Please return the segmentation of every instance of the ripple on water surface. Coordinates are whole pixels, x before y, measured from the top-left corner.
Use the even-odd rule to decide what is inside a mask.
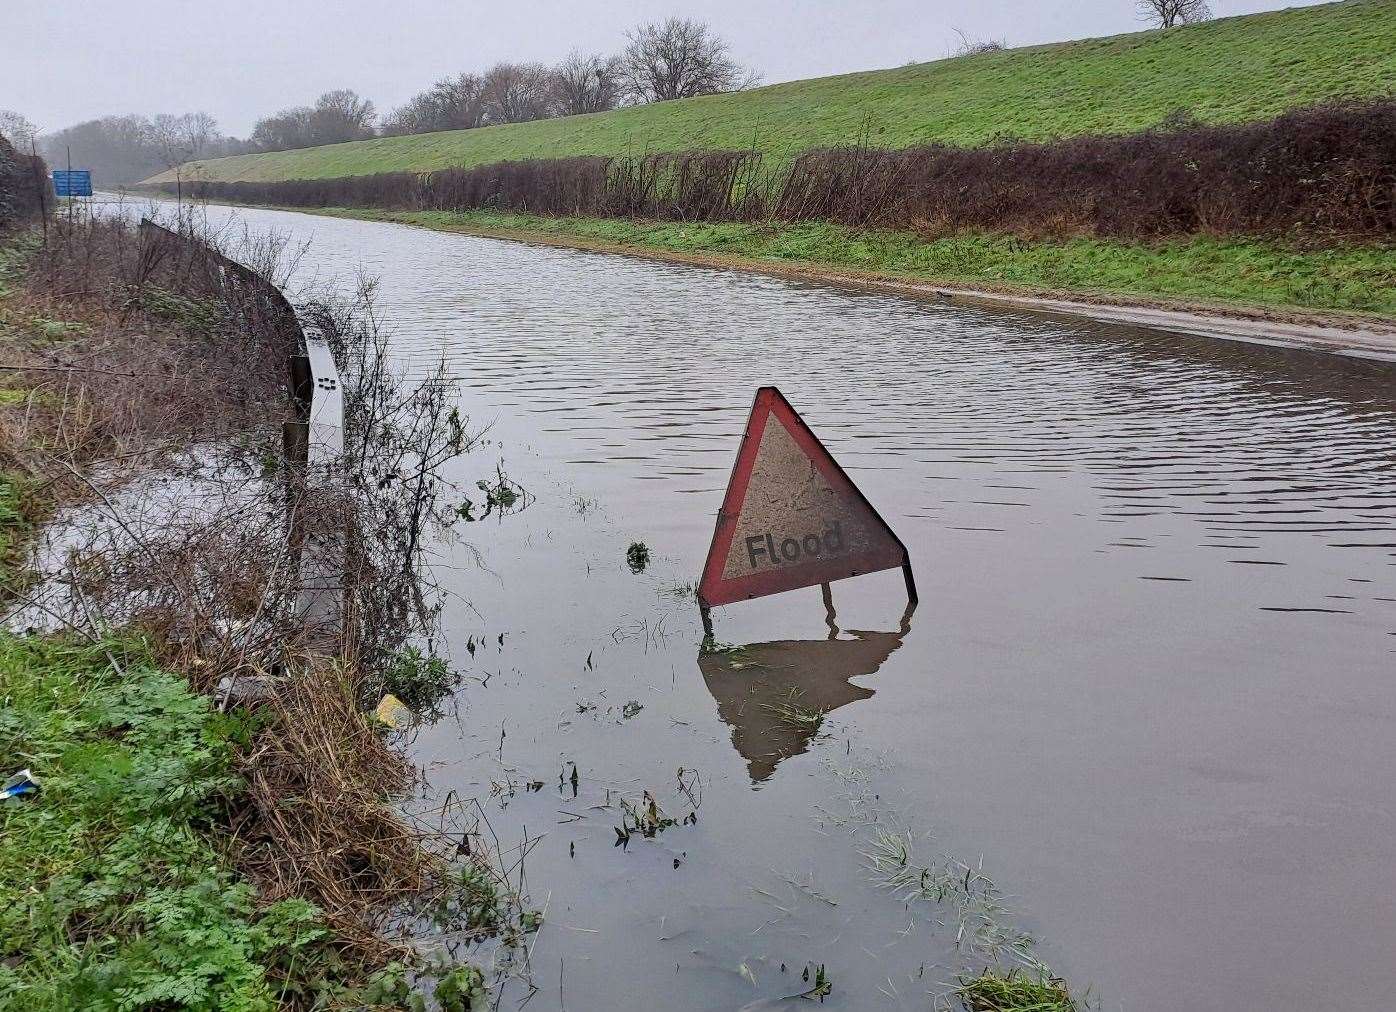
[[[540,498],[523,517],[467,531],[489,569],[451,548],[445,568],[451,638],[508,632],[502,645],[466,658],[461,719],[425,730],[414,747],[438,786],[489,795],[502,778],[554,780],[574,760],[583,771],[580,797],[497,795],[494,816],[504,834],[545,833],[529,872],[535,902],[550,895],[550,922],[535,946],[540,1008],[729,1008],[796,989],[788,969],[825,962],[836,984],[826,1008],[925,1008],[925,993],[976,958],[956,949],[953,914],[902,903],[875,888],[864,858],[867,816],[936,836],[922,856],[967,855],[1009,893],[1016,922],[1040,938],[1038,953],[1080,987],[1093,982],[1108,1008],[1384,1008],[1395,989],[1396,693],[1396,376],[1391,366],[1015,312],[997,313],[762,277],[272,212],[240,212],[249,223],[313,235],[312,270],[325,279],[375,273],[403,363],[423,373],[442,357],[461,385],[463,406],[493,441],[461,468],[466,479],[502,463]],[[900,579],[875,577],[835,585],[829,626],[817,590],[718,610],[718,637],[744,650],[699,662],[697,617],[681,586],[697,576],[754,388],[777,383],[910,545],[923,603],[904,623]],[[680,814],[691,804],[676,788],[676,768],[702,775],[700,819],[640,845],[613,849],[614,800],[650,791]],[[642,575],[625,568],[625,547],[644,539],[655,560]]]

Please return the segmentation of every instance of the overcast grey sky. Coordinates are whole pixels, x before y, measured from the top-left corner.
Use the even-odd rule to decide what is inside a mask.
[[[975,38],[1000,38],[1013,46],[1138,31],[1133,0],[1004,0],[990,4],[929,0],[701,0],[680,4],[617,0],[260,0],[175,0],[66,2],[9,0],[0,14],[0,107],[17,109],[46,131],[107,114],[209,111],[227,133],[245,137],[258,117],[338,87],[352,87],[386,111],[441,77],[506,59],[556,61],[572,47],[607,52],[620,48],[625,30],[637,22],[676,14],[704,19],[731,42],[736,56],[762,73],[767,83],[936,59],[945,56],[955,42],[954,27]],[[1216,15],[1226,16],[1301,4],[1259,0],[1211,0]]]

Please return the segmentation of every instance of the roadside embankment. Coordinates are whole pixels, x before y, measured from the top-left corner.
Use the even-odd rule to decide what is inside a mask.
[[[503,161],[581,156],[623,156],[637,151],[756,150],[771,162],[785,163],[809,149],[856,144],[863,135],[879,147],[898,148],[927,144],[984,145],[1004,136],[1039,141],[1078,135],[1141,131],[1182,109],[1211,124],[1262,120],[1298,106],[1344,97],[1378,97],[1392,94],[1392,38],[1396,36],[1396,6],[1388,0],[1353,0],[1226,18],[1168,29],[937,59],[933,53],[915,54],[932,62],[784,83],[734,93],[702,96],[592,114],[202,160],[179,167],[183,180],[238,181],[317,179],[476,166]],[[174,169],[153,181],[175,181]]]
[[[426,708],[456,681],[443,662],[414,648],[418,549],[436,513],[391,481],[369,480],[339,460],[319,473],[283,456],[283,423],[299,418],[286,364],[303,353],[299,323],[274,288],[284,251],[276,240],[247,239],[234,249],[182,219],[167,230],[85,215],[0,234],[0,756],[25,788],[0,805],[0,1006],[42,1009],[153,1007],[215,1008],[412,1007],[415,991],[434,991],[442,1008],[463,1012],[481,999],[485,981],[472,965],[433,957],[421,934],[432,927],[513,945],[535,927],[484,845],[456,853],[471,830],[408,821],[399,805],[418,786],[415,772],[371,707],[389,691]],[[382,364],[383,340],[352,307],[320,302],[309,308],[340,362],[355,363],[346,394],[360,405],[365,382],[382,401],[355,416],[353,459],[386,474],[409,458],[427,467],[413,475],[417,495],[440,495],[433,468],[470,447],[444,396],[399,394]],[[304,610],[296,544],[315,543],[344,561],[342,607],[324,624]]]

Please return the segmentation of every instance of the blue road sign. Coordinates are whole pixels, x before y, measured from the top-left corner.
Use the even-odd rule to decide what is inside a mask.
[[[54,170],[51,174],[56,195],[62,197],[92,196],[91,174],[90,170]]]

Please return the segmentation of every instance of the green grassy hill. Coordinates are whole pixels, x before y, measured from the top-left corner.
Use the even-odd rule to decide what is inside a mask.
[[[473,165],[518,158],[755,146],[780,159],[808,148],[854,141],[866,127],[875,145],[897,147],[932,141],[977,145],[1003,134],[1037,140],[1082,133],[1130,131],[1150,127],[1180,108],[1206,121],[1241,121],[1271,117],[1292,107],[1338,96],[1383,96],[1396,93],[1396,1],[1353,0],[1340,3],[1225,19],[1199,25],[957,58],[897,68],[779,84],[743,93],[703,97],[598,114],[471,130],[379,139],[282,152],[217,159],[191,165],[187,173],[222,181],[318,178]],[[170,172],[149,181],[174,179]]]

